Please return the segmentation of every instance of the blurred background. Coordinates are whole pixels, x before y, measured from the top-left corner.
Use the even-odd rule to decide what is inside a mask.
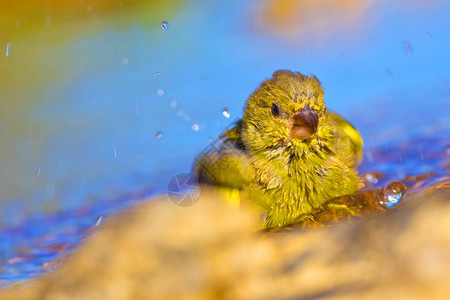
[[[427,1],[413,0],[323,0],[209,1],[149,1],[113,0],[82,1],[31,0],[0,2],[0,106],[0,262],[0,283],[7,284],[35,277],[48,269],[61,251],[75,247],[100,217],[119,211],[132,204],[166,192],[167,184],[174,175],[190,171],[195,156],[220,134],[225,127],[241,116],[245,100],[260,83],[278,69],[287,69],[315,75],[322,81],[327,106],[350,120],[361,132],[365,141],[365,158],[360,171],[378,171],[388,174],[386,181],[401,180],[408,174],[433,173],[448,179],[450,118],[450,59],[450,2],[442,0]]]

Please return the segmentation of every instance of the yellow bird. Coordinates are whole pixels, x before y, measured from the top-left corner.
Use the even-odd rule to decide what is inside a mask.
[[[363,142],[360,134],[350,123],[335,113],[327,111],[323,97],[324,92],[318,79],[314,76],[306,76],[296,72],[280,70],[274,73],[272,78],[263,82],[250,96],[246,102],[243,118],[238,121],[217,140],[209,150],[198,157],[195,166],[195,172],[201,182],[216,186],[235,205],[250,203],[260,211],[262,218],[261,228],[269,228],[287,225],[307,215],[314,209],[320,207],[326,202],[328,207],[334,206],[330,199],[356,193],[361,185],[355,169],[362,159],[362,148]]]

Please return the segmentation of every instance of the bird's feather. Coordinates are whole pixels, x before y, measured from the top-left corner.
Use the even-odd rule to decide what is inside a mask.
[[[358,131],[347,121],[337,114],[327,111],[323,99],[323,91],[317,78],[287,71],[276,71],[271,80],[266,80],[247,100],[243,119],[239,121],[198,157],[195,166],[195,171],[201,182],[215,186],[224,193],[231,195],[231,204],[250,202],[258,208],[263,217],[262,227],[266,228],[286,225],[302,217],[332,198],[355,193],[359,187],[359,181],[355,168],[362,158],[362,139]]]

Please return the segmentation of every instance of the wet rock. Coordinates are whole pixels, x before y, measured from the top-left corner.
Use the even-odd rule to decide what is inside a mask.
[[[376,299],[388,297],[392,299],[446,299],[450,293],[450,251],[450,203],[448,199],[450,188],[444,184],[429,195],[410,195],[406,204],[384,214],[365,218],[359,222],[315,229],[292,228],[273,232],[254,232],[255,221],[249,213],[229,208],[206,192],[194,206],[186,208],[175,207],[170,201],[162,199],[151,204],[142,205],[103,223],[98,232],[87,240],[73,256],[68,258],[59,269],[20,289],[14,289],[0,295],[2,299],[82,299],[89,298],[118,299],[200,299],[211,298],[234,299],[311,299],[322,298],[345,299],[353,298]]]

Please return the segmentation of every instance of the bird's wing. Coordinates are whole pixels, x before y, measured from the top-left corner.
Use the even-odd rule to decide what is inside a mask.
[[[329,117],[334,124],[335,129],[336,145],[338,145],[338,151],[351,157],[352,162],[353,166],[358,166],[362,159],[363,155],[363,141],[361,136],[359,132],[346,120],[342,117],[336,113],[332,112],[328,112]]]
[[[200,182],[234,189],[241,189],[253,179],[254,171],[250,164],[245,148],[241,141],[241,130],[242,122],[238,121],[234,126],[223,134],[218,140],[211,144],[197,157],[194,168],[195,173],[198,177]]]

